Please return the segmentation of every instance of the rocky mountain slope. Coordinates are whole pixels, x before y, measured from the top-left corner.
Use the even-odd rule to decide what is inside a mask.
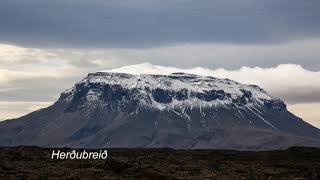
[[[50,107],[39,110],[17,119],[0,122],[0,146],[30,145],[82,147],[88,148],[111,147],[144,147],[201,148],[250,149],[254,150],[267,149],[279,149],[295,145],[312,146],[320,146],[318,139],[320,135],[320,130],[308,124],[288,111],[283,101],[272,97],[259,87],[254,85],[244,85],[231,80],[181,73],[175,73],[168,75],[149,75],[145,74],[137,75],[108,72],[99,72],[90,74],[68,91],[62,93],[59,99]]]

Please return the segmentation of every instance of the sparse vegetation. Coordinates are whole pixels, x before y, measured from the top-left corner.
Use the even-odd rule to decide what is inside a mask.
[[[16,147],[14,148],[2,148],[0,152],[0,179],[86,179],[187,179],[273,179],[320,179],[320,149],[297,147],[279,151],[244,152],[238,151],[212,150],[182,150],[160,149],[110,149],[108,159],[106,160],[50,160],[52,149],[43,149],[35,147]]]

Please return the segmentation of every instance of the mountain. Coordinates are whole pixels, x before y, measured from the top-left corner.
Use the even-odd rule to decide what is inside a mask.
[[[34,145],[56,147],[66,146],[71,147],[97,148],[104,147],[138,147],[149,148],[153,147],[235,149],[246,150],[281,149],[291,146],[320,146],[320,130],[308,124],[288,111],[283,101],[272,97],[264,90],[258,86],[241,84],[231,80],[183,73],[174,73],[167,75],[158,75],[144,74],[138,75],[109,72],[97,72],[90,74],[72,88],[62,93],[59,99],[51,106],[31,113],[17,119],[0,122],[0,146]]]

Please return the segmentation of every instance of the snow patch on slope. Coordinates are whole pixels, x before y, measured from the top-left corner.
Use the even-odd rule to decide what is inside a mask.
[[[252,93],[253,97],[258,100],[261,99],[267,99],[269,100],[274,99],[269,95],[262,89],[257,86],[252,86],[241,84],[231,80],[227,79],[220,79],[209,76],[202,76],[186,74],[176,73],[171,74],[167,75],[155,75],[143,74],[135,75],[131,74],[115,73],[106,72],[102,73],[88,74],[90,75],[79,83],[100,83],[112,85],[121,85],[121,86],[129,89],[136,88],[143,90],[147,88],[150,90],[153,90],[158,88],[167,90],[176,91],[186,90],[189,92],[200,92],[205,93],[211,90],[222,90],[226,93],[229,93],[233,98],[237,98],[243,95],[242,90],[248,91]]]

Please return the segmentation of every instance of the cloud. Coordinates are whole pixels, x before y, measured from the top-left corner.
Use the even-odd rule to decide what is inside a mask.
[[[12,45],[0,44],[0,99],[4,101],[54,101],[59,96],[60,92],[71,87],[77,81],[83,78],[88,72],[94,72],[104,69],[112,69],[130,64],[138,64],[145,61],[162,66],[156,66],[145,64],[136,66],[137,72],[149,71],[150,74],[158,68],[162,71],[190,71],[190,67],[201,66],[207,68],[191,69],[191,73],[203,73],[214,76],[233,79],[240,82],[259,85],[267,90],[272,96],[283,98],[286,102],[291,103],[320,102],[319,75],[320,68],[318,59],[316,58],[320,56],[318,48],[320,44],[320,40],[310,40],[308,41],[300,41],[279,45],[247,45],[209,44],[188,44],[175,46],[141,49],[74,49],[53,48],[49,49],[28,48]],[[173,66],[168,68],[163,69],[163,66]],[[288,61],[296,56],[296,60]],[[278,64],[290,64],[286,65],[277,66]],[[299,63],[303,65],[294,65]],[[141,70],[138,68],[145,68]]]
[[[211,68],[218,68],[237,69],[246,66],[252,67],[256,66],[263,67],[272,67],[281,64],[299,64],[306,68],[314,70],[320,70],[320,60],[319,62],[320,53],[319,49],[320,45],[320,39],[314,39],[312,40],[304,40],[289,42],[291,43],[279,44],[256,45],[223,44],[219,43],[203,44],[183,44],[172,46],[143,49],[109,49],[102,51],[106,54],[120,60],[125,61],[129,64],[132,64],[144,62],[169,66],[182,67],[186,68],[200,66]]]
[[[288,107],[289,111],[300,117],[309,123],[315,126],[316,127],[320,128],[320,110],[319,112],[320,107],[320,103],[302,103],[300,104],[289,105]]]
[[[23,65],[33,63],[49,62],[49,60],[57,58],[57,55],[49,51],[33,48],[25,48],[17,46],[6,44],[0,44],[0,61],[2,65],[15,64],[21,64]]]
[[[103,53],[103,51],[71,49],[48,49],[28,48],[12,45],[4,44],[0,44],[0,101],[13,102],[53,102],[59,97],[60,93],[70,87],[90,72],[96,71],[97,67],[110,68],[114,67],[114,64],[120,65],[122,63],[116,63],[112,57],[108,58]]]
[[[127,66],[110,70],[105,70],[108,72],[116,72],[136,74],[162,74],[167,75],[174,72],[181,72],[207,76],[212,76],[220,78],[228,78],[242,83],[258,85],[267,90],[273,97],[283,98],[287,102],[291,104],[293,103],[320,102],[320,71],[311,71],[305,69],[299,65],[291,64],[284,64],[269,68],[253,67],[255,68],[247,67],[243,67],[237,70],[227,70],[222,68],[218,69],[211,69],[198,67],[187,69],[154,65],[147,63],[142,64]]]
[[[3,120],[10,118],[14,118],[19,117],[28,113],[48,106],[52,104],[52,102],[22,102],[24,101],[16,102],[0,101],[0,121]]]
[[[83,47],[142,48],[188,43],[227,43],[254,44],[281,43],[296,40],[318,38],[320,31],[320,25],[318,21],[320,14],[318,9],[320,2],[316,0],[305,1],[297,0],[263,0],[259,1],[251,0],[226,0],[222,1],[214,0],[200,0],[196,1],[188,0],[113,0],[92,0],[88,1],[64,0],[57,0],[53,1],[47,0],[0,0],[0,42],[15,43],[19,45],[38,47]]]
[[[31,102],[46,102],[53,101],[57,100],[60,95],[60,93],[64,91],[70,87],[77,82],[80,78],[71,76],[72,77],[37,77],[29,79],[25,79],[24,77],[20,77],[14,80],[12,80],[6,84],[0,84],[0,97],[1,101],[20,102],[18,101]]]
[[[312,40],[305,40],[295,41],[283,44],[252,45],[228,44],[210,43],[212,44],[183,44],[171,46],[142,49],[112,48],[28,48],[14,45],[0,44],[0,68],[6,66],[6,68],[14,70],[19,69],[34,71],[56,67],[68,66],[78,68],[84,68],[86,72],[95,71],[99,69],[108,68],[130,64],[137,64],[143,62],[148,62],[156,64],[187,68],[197,66],[202,66],[210,68],[217,68],[221,67],[229,69],[237,69],[246,66],[272,67],[281,64],[299,64],[306,68],[314,70],[320,70],[320,60],[319,62],[320,53],[319,49],[320,43],[320,39],[314,39]]]

